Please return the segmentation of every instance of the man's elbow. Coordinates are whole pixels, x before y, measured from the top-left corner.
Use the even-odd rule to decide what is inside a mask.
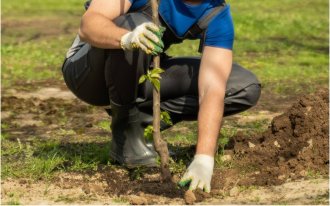
[[[88,18],[89,18],[87,13],[85,13],[82,18],[81,20],[80,27],[78,33],[79,37],[82,41],[86,41],[88,38],[88,32],[89,34],[88,27],[88,22],[87,24]]]
[[[212,84],[214,85],[209,85],[199,90],[199,104],[201,104],[205,98],[207,98],[205,99],[211,98],[220,102],[223,103],[223,102],[225,95],[225,86],[224,86],[221,84]]]
[[[79,37],[82,41],[86,41],[87,39],[86,34],[84,30],[84,28],[83,30],[80,26],[78,33]]]

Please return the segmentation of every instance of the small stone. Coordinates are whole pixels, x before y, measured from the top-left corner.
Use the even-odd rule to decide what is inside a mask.
[[[312,148],[313,146],[313,140],[311,139],[307,141],[307,142],[309,146],[307,147]]]
[[[95,193],[100,194],[98,193],[103,193],[104,192],[103,188],[99,185],[95,184],[91,184],[90,186],[90,190],[94,192]]]
[[[89,194],[90,193],[90,189],[88,185],[85,185],[81,188],[82,190],[85,194]]]
[[[187,190],[184,195],[185,203],[189,205],[193,204],[196,200],[195,193],[194,195],[193,191],[189,190]]]
[[[88,128],[94,127],[93,126],[93,124],[92,123],[88,123],[84,126]]]
[[[177,175],[173,175],[172,177],[172,181],[175,183],[178,183],[180,180],[180,176],[176,174]]]
[[[27,180],[25,179],[21,179],[20,181],[19,179],[19,184],[26,184],[27,182]]]
[[[280,156],[279,157],[279,161],[281,162],[285,162],[286,160],[284,157]]]
[[[233,187],[229,192],[229,195],[230,197],[234,197],[238,196],[239,192],[239,188],[237,187]]]
[[[256,175],[260,174],[260,171],[256,171],[255,173]]]
[[[221,157],[221,161],[225,162],[228,161],[232,160],[232,156],[230,155],[224,155]]]
[[[279,176],[278,177],[279,180],[283,180],[287,177],[285,175],[281,175]]]
[[[300,175],[304,177],[307,176],[308,172],[307,174],[307,171],[303,170],[299,172]]]
[[[128,199],[129,199],[129,202],[133,205],[147,205],[148,203],[147,199],[145,197],[141,197],[134,195],[130,195]]]
[[[256,145],[250,142],[248,142],[249,148],[254,148],[255,146]]]
[[[276,141],[274,141],[274,145],[278,148],[280,148],[281,147],[279,143]]]

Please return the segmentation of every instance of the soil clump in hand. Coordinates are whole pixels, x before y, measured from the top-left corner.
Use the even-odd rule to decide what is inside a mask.
[[[200,202],[202,202],[204,199],[209,198],[212,196],[210,194],[205,192],[200,189],[195,189],[197,190],[187,190],[184,195],[185,203],[189,205]]]

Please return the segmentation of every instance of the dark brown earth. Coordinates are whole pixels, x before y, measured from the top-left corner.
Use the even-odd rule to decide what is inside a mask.
[[[254,185],[262,186],[269,185],[279,185],[289,180],[293,180],[316,174],[328,176],[329,172],[329,101],[328,90],[323,90],[313,95],[303,96],[295,103],[283,114],[274,118],[268,130],[261,135],[257,135],[250,137],[245,137],[241,134],[237,135],[231,143],[232,151],[226,151],[234,154],[234,161],[235,169],[221,170],[215,173],[213,180],[213,189],[223,189],[229,185],[241,185],[245,186]]]

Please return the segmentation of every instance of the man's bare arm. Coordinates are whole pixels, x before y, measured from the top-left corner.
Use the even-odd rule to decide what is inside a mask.
[[[217,142],[224,109],[224,100],[227,78],[228,80],[232,65],[232,51],[225,49],[206,46],[203,52],[199,75],[199,97],[200,105],[198,117],[198,139],[196,153],[192,162],[183,176],[179,183],[182,186],[190,184],[189,189],[193,190],[197,188],[203,189],[207,192],[210,192],[211,186],[210,186],[214,165],[214,157],[217,146]]]
[[[199,88],[199,98],[200,106],[198,116],[198,141],[196,150],[196,154],[205,154],[214,157],[216,150],[218,137],[224,109],[224,99],[226,87],[226,83],[232,68],[232,52],[231,50],[206,46],[203,52],[199,75],[199,80],[198,84]]]
[[[114,24],[112,20],[121,15],[126,14],[129,8],[130,8],[131,4],[129,0],[93,0],[89,8],[85,13],[82,18],[80,27],[79,31],[79,35],[82,40],[87,42],[94,46],[101,48],[108,48],[113,49],[120,48],[120,43],[121,37],[125,34],[129,32],[125,29],[119,27]]]

